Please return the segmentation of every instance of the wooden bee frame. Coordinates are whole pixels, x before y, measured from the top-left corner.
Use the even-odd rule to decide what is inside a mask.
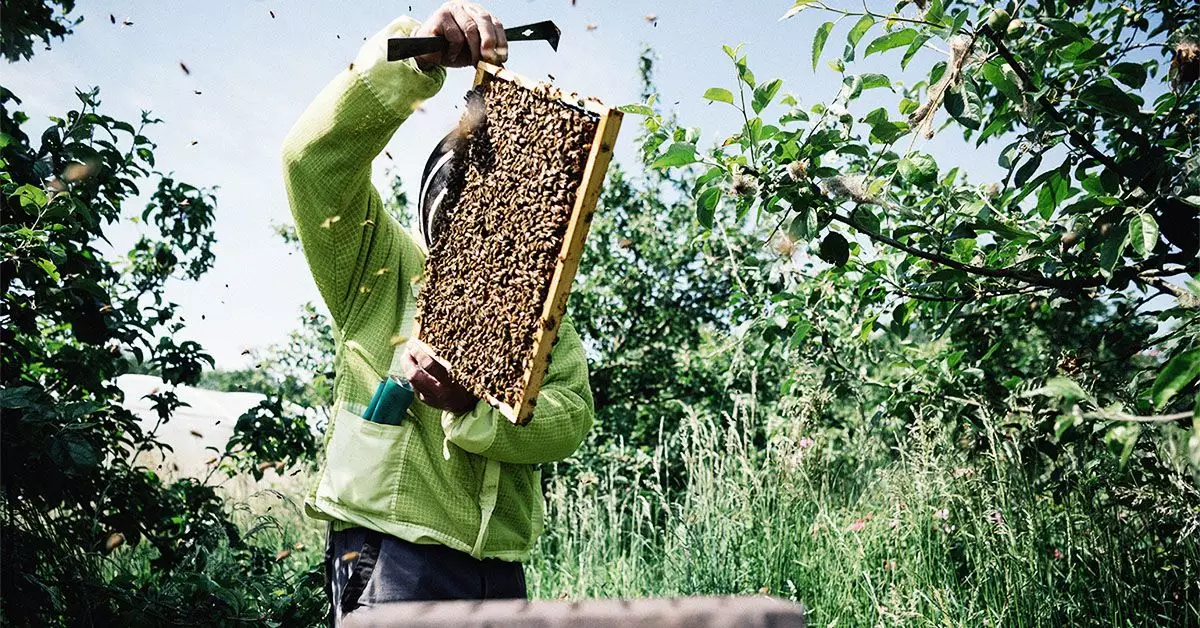
[[[584,243],[599,196],[606,171],[610,161],[623,116],[620,111],[605,105],[595,98],[583,98],[545,83],[531,80],[494,65],[479,62],[473,85],[477,86],[490,81],[506,81],[532,91],[543,98],[590,112],[599,117],[562,244],[541,311],[539,324],[533,339],[533,360],[523,373],[521,398],[514,407],[488,394],[485,400],[514,424],[524,425],[529,422],[548,367],[550,356],[566,306],[571,286],[584,249]],[[419,341],[423,340],[419,325],[413,336]],[[454,366],[438,358],[452,370]]]

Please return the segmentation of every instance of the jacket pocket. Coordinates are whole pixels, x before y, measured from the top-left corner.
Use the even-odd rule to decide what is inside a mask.
[[[325,468],[317,492],[317,498],[334,502],[351,511],[373,515],[388,515],[392,512],[404,468],[405,451],[411,438],[413,422],[405,419],[399,426],[370,422],[339,405],[326,454]]]

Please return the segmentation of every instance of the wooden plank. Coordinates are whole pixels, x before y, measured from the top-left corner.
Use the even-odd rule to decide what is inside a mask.
[[[805,628],[806,610],[802,604],[765,596],[743,597],[705,597],[625,600],[620,599],[550,600],[489,600],[386,603],[364,608],[346,616],[343,624],[348,628],[402,626],[409,628],[481,628],[499,626],[518,628],[681,628],[685,627],[728,628]]]
[[[490,77],[508,81],[540,94],[551,100],[557,100],[569,105],[580,108],[602,117],[608,116],[611,112],[621,113],[605,105],[598,99],[594,97],[584,97],[575,92],[565,92],[552,84],[546,82],[534,80],[515,73],[501,67],[484,62],[480,62],[477,67],[475,85],[479,84]]]
[[[536,397],[548,368],[550,356],[565,311],[570,290],[582,256],[585,242],[623,117],[621,112],[611,108],[599,121],[570,220],[541,317],[541,325],[535,335],[535,351],[531,369],[527,371],[522,401],[508,418],[519,425],[527,423],[536,404]]]
[[[540,317],[541,324],[535,333],[533,359],[524,374],[521,401],[514,407],[487,394],[485,400],[511,422],[522,426],[529,422],[548,367],[552,350],[566,306],[571,286],[583,252],[585,240],[613,151],[623,116],[619,110],[605,106],[596,98],[581,98],[575,92],[568,93],[547,83],[532,80],[497,66],[480,62],[477,67],[474,85],[479,85],[492,80],[508,81],[535,92],[542,98],[558,101],[594,114],[599,118],[567,228]],[[414,330],[413,337],[420,338],[419,324]],[[453,366],[438,358],[452,373]]]

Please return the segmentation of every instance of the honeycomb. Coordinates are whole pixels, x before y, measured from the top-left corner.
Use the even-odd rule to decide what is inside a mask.
[[[514,407],[521,402],[528,371],[532,370],[540,326],[555,333],[557,321],[541,320],[590,151],[600,117],[549,97],[545,91],[527,89],[503,79],[484,82],[469,92],[446,199],[432,229],[434,235],[417,301],[420,338],[452,366],[454,377],[481,399],[493,398]]]

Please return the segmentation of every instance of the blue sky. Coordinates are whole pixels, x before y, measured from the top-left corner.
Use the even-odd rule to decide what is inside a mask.
[[[439,5],[434,2],[299,1],[158,2],[82,2],[76,14],[85,18],[73,35],[27,62],[3,66],[3,84],[25,101],[22,109],[33,117],[26,132],[40,131],[47,115],[60,114],[76,104],[73,88],[99,85],[105,113],[133,121],[146,108],[165,121],[148,133],[158,143],[158,166],[195,185],[217,187],[217,265],[201,282],[172,284],[168,297],[180,303],[188,326],[182,334],[201,343],[224,369],[247,364],[241,350],[281,340],[295,326],[301,303],[320,300],[302,258],[273,235],[270,224],[290,221],[279,165],[280,144],[293,122],[322,86],[353,59],[362,40],[404,13],[422,19]],[[760,80],[776,77],[806,105],[833,99],[841,77],[823,64],[812,70],[809,47],[817,25],[836,16],[811,10],[782,23],[777,19],[791,6],[789,1],[715,2],[578,0],[494,2],[486,5],[509,26],[553,18],[564,33],[557,54],[542,42],[513,43],[508,69],[538,79],[554,75],[559,86],[618,105],[638,100],[637,58],[643,42],[655,48],[660,58],[656,74],[664,105],[677,111],[683,124],[703,128],[705,143],[734,132],[740,121],[728,107],[708,104],[700,96],[709,85],[731,86],[733,71],[720,47],[745,42],[752,69]],[[456,107],[471,83],[471,70],[453,70],[442,91],[402,127],[388,147],[394,161],[381,156],[375,165],[375,183],[384,185],[389,167],[414,188],[426,155],[457,119]],[[962,140],[943,133],[922,148],[940,157],[968,163],[973,178],[982,181],[998,175],[993,149],[964,159]],[[637,131],[638,117],[628,115],[616,159],[632,165],[636,160],[630,140]],[[858,116],[883,103],[894,111],[899,98],[876,89],[870,100],[851,108]],[[855,72],[896,70],[897,60],[885,54],[851,67]],[[120,251],[135,239],[141,227],[126,220],[117,226],[113,241]],[[839,54],[849,23],[841,23],[830,39],[825,58]],[[927,68],[938,52],[928,51],[909,68]],[[890,12],[893,2],[869,2],[877,11]],[[140,205],[132,204],[128,215],[140,213]],[[179,62],[186,63],[192,74],[182,73]]]

